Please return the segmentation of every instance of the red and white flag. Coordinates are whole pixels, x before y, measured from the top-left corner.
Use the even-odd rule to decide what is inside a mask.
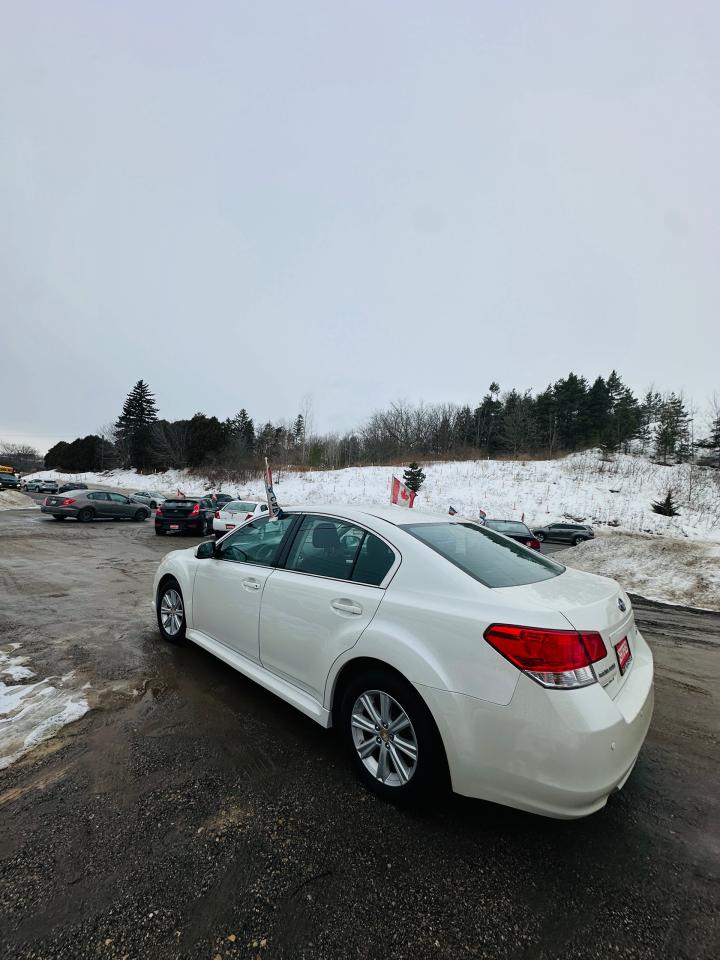
[[[404,483],[397,478],[393,476],[392,480],[391,495],[391,503],[409,508],[413,508],[416,493],[408,488]]]

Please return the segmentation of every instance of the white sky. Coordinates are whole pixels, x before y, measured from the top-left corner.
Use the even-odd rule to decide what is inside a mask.
[[[128,389],[142,376],[154,389],[163,416],[231,415],[244,405],[257,420],[293,417],[304,394],[312,394],[316,430],[345,429],[393,399],[477,403],[493,378],[504,388],[540,388],[572,369],[591,378],[615,367],[633,388],[685,389],[701,407],[720,384],[720,272],[717,267],[720,234],[720,6],[710,2],[383,2],[128,2],[6,3],[0,4],[0,440],[28,440],[41,447],[90,432],[117,416]]]

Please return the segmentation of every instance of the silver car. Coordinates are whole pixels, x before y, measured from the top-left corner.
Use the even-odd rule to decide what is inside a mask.
[[[139,522],[147,519],[151,512],[148,506],[124,495],[120,494],[94,490],[73,490],[60,494],[46,497],[41,509],[41,513],[47,513],[57,520],[64,520],[71,516],[81,522],[87,522],[101,518],[134,520]]]
[[[147,505],[152,509],[156,509],[158,505],[162,504],[167,497],[158,491],[136,491],[131,494],[131,498]]]

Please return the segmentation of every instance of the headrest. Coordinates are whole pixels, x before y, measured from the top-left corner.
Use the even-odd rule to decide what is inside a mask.
[[[331,523],[320,523],[313,529],[312,540],[313,547],[322,548],[332,548],[339,547],[340,541],[335,525]]]

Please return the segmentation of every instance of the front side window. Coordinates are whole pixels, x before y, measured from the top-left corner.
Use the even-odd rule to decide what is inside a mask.
[[[260,518],[241,527],[234,533],[223,539],[218,545],[218,557],[223,560],[264,565],[268,566],[275,562],[279,554],[284,540],[295,518],[295,515],[287,515],[280,519]]]
[[[534,551],[529,551],[519,544],[487,528],[468,523],[435,523],[402,525],[402,529],[486,586],[494,588],[524,585],[551,579],[565,572],[563,566]]]
[[[308,574],[338,579],[349,579],[353,571],[356,559],[365,535],[365,531],[349,522],[322,516],[309,515],[304,518],[285,565],[286,569]]]
[[[113,501],[119,503],[129,503],[128,499],[125,496],[113,493],[109,493],[108,498]]]

